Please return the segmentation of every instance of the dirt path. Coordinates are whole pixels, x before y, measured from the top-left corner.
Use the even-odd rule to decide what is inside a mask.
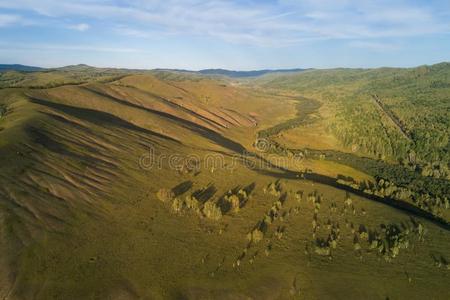
[[[410,136],[407,132],[400,120],[393,112],[388,109],[377,95],[372,95],[372,97],[378,108],[391,120],[394,125],[398,130],[405,138],[411,142],[412,142],[412,138]]]

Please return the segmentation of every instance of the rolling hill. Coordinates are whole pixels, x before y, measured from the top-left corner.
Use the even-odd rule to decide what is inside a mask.
[[[450,267],[449,160],[449,124],[450,66],[446,63],[411,69],[367,69],[309,70],[293,73],[276,72],[239,73],[217,70],[196,73],[162,70],[99,69],[83,65],[30,73],[17,71],[0,73],[0,268],[0,297],[8,299],[341,299],[447,299]]]

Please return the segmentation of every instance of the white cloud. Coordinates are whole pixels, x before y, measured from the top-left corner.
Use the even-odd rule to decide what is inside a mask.
[[[258,1],[211,0],[207,1],[193,0],[130,0],[119,4],[112,0],[81,0],[77,1],[65,0],[0,0],[0,7],[21,10],[29,10],[49,18],[81,17],[85,19],[99,20],[113,28],[118,23],[126,26],[113,29],[116,33],[140,38],[164,34],[207,36],[235,43],[265,46],[281,46],[310,41],[329,39],[348,39],[353,40],[416,36],[450,32],[449,17],[443,13],[438,5],[411,3],[404,0],[386,0],[372,1],[350,0],[279,0],[271,4]],[[78,24],[72,28],[83,31],[90,27],[86,24]]]
[[[84,31],[88,30],[90,27],[90,25],[85,23],[79,23],[81,24],[77,24],[69,26],[68,28],[71,29],[83,32]]]
[[[387,52],[399,50],[402,47],[398,44],[388,43],[379,42],[367,41],[353,41],[348,44],[352,47],[366,49],[379,52]]]
[[[139,38],[148,38],[158,36],[159,33],[151,30],[145,30],[133,28],[126,26],[118,26],[115,28],[115,32],[121,35],[134,37]]]
[[[42,44],[28,43],[24,44],[18,43],[0,43],[1,49],[3,51],[7,51],[11,50],[18,51],[27,51],[31,50],[44,51],[76,51],[97,52],[136,53],[143,53],[148,51],[140,49],[132,48],[128,48],[112,47],[97,45],[82,45],[60,44]]]
[[[0,27],[4,27],[8,26],[13,25],[22,21],[22,19],[20,16],[16,15],[4,14],[0,14]]]

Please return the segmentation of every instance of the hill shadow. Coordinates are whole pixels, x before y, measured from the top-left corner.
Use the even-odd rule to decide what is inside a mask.
[[[179,141],[172,138],[155,132],[135,125],[120,118],[111,114],[104,112],[92,109],[77,107],[72,106],[64,104],[52,102],[47,100],[29,96],[31,102],[37,104],[51,108],[71,116],[91,123],[100,125],[106,127],[113,127],[126,129],[167,140],[180,144]]]
[[[84,89],[94,94],[108,99],[117,103],[148,112],[170,120],[179,125],[194,132],[220,146],[237,153],[244,153],[245,149],[242,145],[232,140],[227,138],[211,129],[202,126],[195,123],[176,116],[168,113],[152,109],[134,104],[100,91],[92,89],[93,88],[84,87]]]

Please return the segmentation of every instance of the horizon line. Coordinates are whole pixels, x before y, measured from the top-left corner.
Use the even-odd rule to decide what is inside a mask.
[[[422,67],[439,65],[440,64],[450,64],[450,61],[444,60],[439,62],[428,64],[429,63],[411,66],[392,66],[384,65],[373,67],[366,67],[362,66],[358,67],[344,67],[346,66],[338,67],[290,67],[270,68],[248,69],[236,69],[221,67],[213,67],[198,69],[174,68],[157,67],[155,68],[140,68],[124,67],[112,66],[108,67],[100,66],[96,66],[84,63],[71,64],[53,67],[46,67],[35,65],[31,65],[19,63],[0,63],[0,66],[21,66],[46,70],[55,70],[64,68],[82,66],[99,69],[115,69],[119,70],[142,71],[167,71],[190,72],[195,73],[195,72],[220,70],[224,71],[239,72],[247,72],[270,71],[268,72],[285,71],[287,72],[292,71],[325,70],[342,69],[364,69],[368,70],[377,69],[412,69]],[[39,73],[39,70],[35,71]]]

